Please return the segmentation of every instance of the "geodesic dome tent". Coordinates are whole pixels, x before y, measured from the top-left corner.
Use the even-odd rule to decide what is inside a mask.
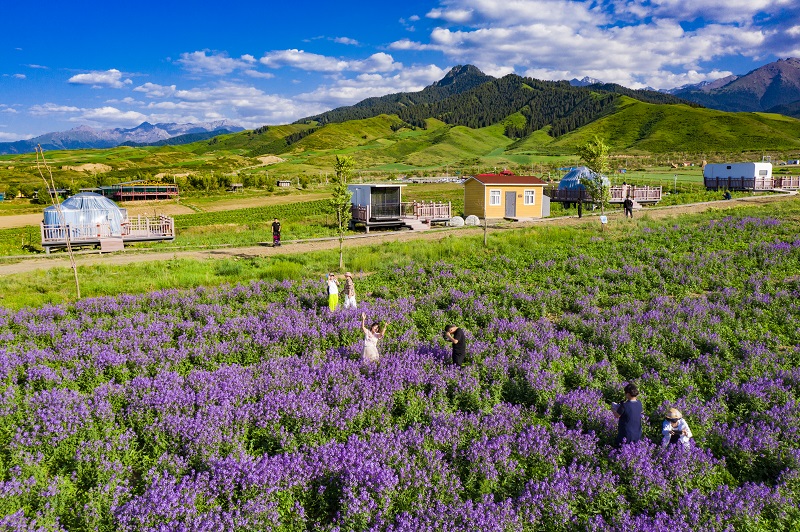
[[[77,236],[85,228],[109,225],[110,235],[116,236],[121,235],[121,227],[125,216],[122,210],[111,200],[99,194],[88,192],[83,192],[70,197],[60,204],[64,219],[64,223],[71,228],[70,235]],[[62,221],[55,206],[51,206],[44,209],[44,225],[62,227]]]
[[[581,181],[587,179],[596,179],[598,174],[585,166],[579,166],[571,170],[564,176],[561,179],[558,186],[558,190],[585,190],[585,187]],[[600,175],[601,180],[605,186],[610,186],[610,180],[604,175]]]

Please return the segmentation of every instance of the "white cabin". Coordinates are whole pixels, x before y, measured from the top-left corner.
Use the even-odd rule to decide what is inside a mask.
[[[749,162],[745,163],[728,163],[706,164],[703,170],[704,184],[707,189],[750,190],[769,190],[774,187],[772,173],[772,164],[768,162]]]

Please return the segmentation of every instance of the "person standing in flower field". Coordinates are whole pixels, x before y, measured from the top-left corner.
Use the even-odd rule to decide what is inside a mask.
[[[273,247],[279,246],[281,245],[280,241],[281,235],[281,225],[277,218],[274,218],[272,225],[273,243]]]
[[[356,309],[356,297],[354,285],[351,272],[347,272],[345,275],[344,294],[345,297],[343,307],[346,309],[351,308]]]
[[[455,325],[447,325],[443,332],[444,339],[452,344],[452,358],[453,364],[460,367],[464,362],[466,354],[466,339],[463,329]]]
[[[680,411],[674,408],[670,408],[667,413],[664,421],[662,425],[662,446],[665,447],[671,444],[676,444],[680,442],[687,449],[690,444],[690,438],[692,438],[692,433],[686,421],[683,419]]]
[[[330,311],[335,311],[338,305],[339,283],[334,273],[329,273],[327,283],[328,303]]]
[[[631,219],[633,216],[633,202],[632,200],[628,195],[623,202],[624,211],[625,215],[626,218],[630,217]]]
[[[381,328],[379,322],[374,322],[368,329],[365,324],[366,318],[366,314],[362,312],[362,321],[361,326],[365,336],[363,353],[362,354],[362,360],[364,363],[377,362],[379,361],[379,353],[377,347],[378,341],[384,337],[386,329],[386,324]]]
[[[618,434],[616,440],[617,447],[625,442],[630,443],[636,442],[640,440],[642,435],[642,417],[643,407],[638,399],[639,391],[635,384],[629,383],[624,387],[625,395],[625,400],[621,403],[612,403],[612,407],[615,417],[618,418]]]

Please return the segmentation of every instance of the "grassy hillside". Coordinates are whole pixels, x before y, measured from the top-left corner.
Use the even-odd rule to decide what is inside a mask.
[[[800,148],[800,120],[781,115],[760,113],[731,113],[682,105],[658,105],[645,103],[626,97],[622,97],[617,111],[554,141],[550,146],[565,149],[574,148],[597,135],[607,140],[614,150],[656,153],[679,152],[734,152],[768,150],[788,150]]]

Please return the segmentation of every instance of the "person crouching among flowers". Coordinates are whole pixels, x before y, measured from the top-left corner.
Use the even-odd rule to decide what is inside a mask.
[[[689,442],[692,437],[692,433],[686,421],[683,419],[680,411],[674,408],[670,408],[665,417],[662,427],[662,446],[665,447],[671,444],[676,444],[680,442],[685,448],[689,448]]]

